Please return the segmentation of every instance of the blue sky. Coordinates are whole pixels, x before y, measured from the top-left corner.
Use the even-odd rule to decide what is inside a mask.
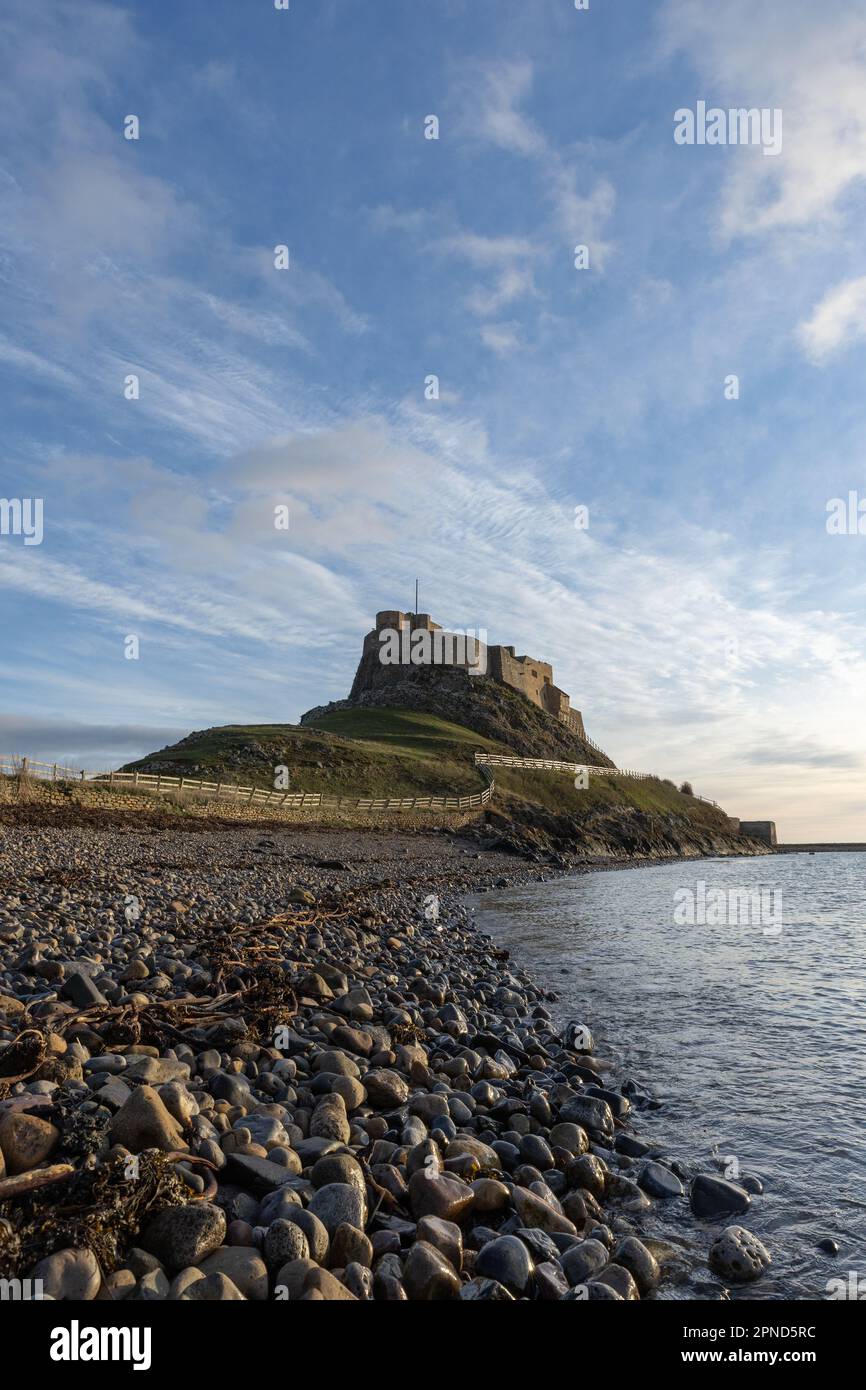
[[[592,0],[587,12],[564,0],[296,0],[282,13],[269,0],[7,3],[0,14],[0,278],[1,496],[44,498],[43,544],[0,535],[4,654],[0,750],[100,767],[143,753],[193,729],[229,722],[294,721],[305,708],[348,692],[363,635],[378,608],[410,606],[416,574],[433,617],[550,660],[592,735],[620,763],[691,781],[735,814],[776,818],[784,838],[866,838],[863,597],[866,536],[828,536],[826,502],[865,487],[866,253],[862,237],[866,149],[866,15],[847,3],[800,0]],[[673,112],[700,102],[783,110],[783,148],[679,146]],[[290,504],[289,532],[273,528],[277,504]],[[274,246],[289,247],[290,269],[274,269]],[[139,117],[140,139],[123,139],[127,115]],[[574,529],[575,506],[589,506],[589,529]],[[124,399],[127,375],[139,376],[139,400]],[[140,659],[124,659],[127,635],[139,637]],[[575,245],[589,247],[589,268],[574,268]],[[440,399],[424,399],[429,375],[440,377]],[[438,116],[439,140],[423,138],[427,116]],[[740,399],[725,399],[725,379],[737,374]]]

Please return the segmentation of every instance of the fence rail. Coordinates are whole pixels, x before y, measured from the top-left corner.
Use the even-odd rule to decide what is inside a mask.
[[[486,786],[481,792],[455,795],[385,798],[365,797],[342,797],[319,793],[293,792],[155,774],[111,772],[91,779],[102,784],[126,786],[161,793],[174,791],[206,795],[221,799],[240,800],[244,803],[286,810],[314,808],[347,809],[378,811],[397,811],[423,809],[464,810],[486,805],[495,790],[495,782],[490,774],[485,774]]]
[[[41,780],[83,780],[86,776],[85,771],[60,764],[44,762],[26,757],[0,755],[0,774],[28,776]]]
[[[473,761],[488,785],[480,792],[470,794],[389,798],[343,797],[319,793],[280,791],[219,781],[215,782],[160,774],[111,772],[86,774],[85,770],[23,757],[0,755],[0,775],[17,775],[51,781],[72,780],[114,786],[127,786],[161,794],[177,791],[287,810],[323,808],[342,810],[394,811],[417,810],[467,810],[487,805],[496,790],[494,778],[486,768],[496,766],[576,774],[584,770],[592,776],[620,777],[641,780],[653,779],[655,775],[632,770],[546,759],[523,758],[510,755],[476,752]],[[709,798],[696,796],[700,800],[717,807],[718,803]]]
[[[431,810],[468,810],[486,805],[495,791],[495,779],[484,769],[480,769],[486,783],[483,791],[459,795],[433,795],[410,797],[343,797],[319,793],[281,791],[231,783],[157,774],[111,772],[88,774],[83,770],[23,757],[0,756],[0,774],[31,777],[49,781],[72,780],[102,785],[137,788],[158,794],[184,792],[279,809],[327,808],[378,811]]]
[[[599,746],[593,739],[584,733],[579,736],[584,743],[598,753],[602,754],[603,756],[608,757],[604,749]]]
[[[530,770],[546,770],[563,772],[571,774],[584,771],[594,776],[622,777],[640,780],[658,780],[657,775],[628,769],[543,759],[531,759],[476,752],[475,759],[477,765],[489,765],[515,767]],[[718,808],[719,804],[715,800],[692,793],[693,797]]]
[[[507,766],[531,770],[557,771],[572,774],[585,771],[594,776],[607,776],[637,779],[653,779],[656,775],[632,770],[561,761],[550,759],[536,759],[476,752],[475,761],[477,765]]]

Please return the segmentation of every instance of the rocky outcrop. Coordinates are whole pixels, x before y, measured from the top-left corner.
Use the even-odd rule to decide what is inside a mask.
[[[631,807],[589,811],[585,816],[555,812],[515,797],[504,797],[475,821],[468,832],[487,848],[508,849],[515,853],[540,859],[584,860],[601,859],[664,859],[735,854],[741,855],[770,853],[765,845],[740,835],[721,811],[707,822],[680,815],[644,811]]]
[[[311,709],[301,716],[301,726],[314,725],[322,716],[340,710],[377,707],[410,709],[426,712],[471,729],[506,746],[513,755],[524,757],[542,757],[614,767],[613,761],[545,712],[508,687],[485,677],[472,676],[458,667],[411,667],[385,668],[399,673],[399,678],[392,677],[387,683],[362,690],[355,698],[337,701]]]

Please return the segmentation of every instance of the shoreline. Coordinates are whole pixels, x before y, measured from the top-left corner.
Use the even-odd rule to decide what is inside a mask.
[[[629,1128],[643,1098],[606,1088],[604,1060],[594,1056],[581,1019],[558,1031],[550,1020],[556,990],[531,976],[476,927],[465,899],[481,891],[667,861],[623,861],[548,869],[444,834],[260,828],[202,829],[33,828],[0,828],[0,1036],[5,1043],[32,1031],[0,1056],[0,1143],[8,1169],[0,1183],[0,1277],[42,1278],[55,1297],[210,1301],[230,1298],[324,1300],[631,1300],[662,1297],[682,1272],[677,1250],[642,1233],[642,1218],[684,1185]],[[715,1243],[705,1297],[723,1298],[745,1255],[762,1265],[766,1253],[730,1236]],[[698,1197],[726,1225],[741,1198],[725,1180],[707,1174]],[[74,1199],[84,1213],[72,1230],[45,1223],[59,1197]]]
[[[585,893],[560,883],[542,898],[526,890],[469,896],[478,924],[521,965],[562,992],[565,1000],[553,1013],[557,1023],[581,1011],[614,1061],[613,1087],[632,1077],[658,1104],[649,1115],[634,1114],[637,1134],[655,1143],[682,1176],[729,1167],[753,1197],[752,1211],[739,1217],[772,1251],[774,1261],[765,1279],[731,1288],[733,1299],[808,1301],[834,1297],[833,1261],[862,1249],[862,1223],[837,1196],[844,1171],[851,1171],[850,1135],[837,1125],[831,1138],[819,1124],[803,1122],[802,1151],[790,1116],[802,1109],[802,1073],[782,1065],[775,1090],[767,1087],[765,1074],[782,1049],[766,1020],[750,1018],[734,1039],[707,1046],[711,1031],[721,1040],[730,996],[718,994],[721,976],[706,951],[725,962],[726,954],[705,941],[703,955],[689,941],[672,944],[669,877],[654,875],[635,884],[600,887]],[[787,857],[793,878],[773,876],[792,911],[785,925],[801,923],[804,900],[821,902],[821,884],[801,877],[816,859]],[[658,1233],[683,1235],[698,1255],[715,1232],[681,1201],[659,1209]],[[753,980],[753,995],[759,999],[780,955],[771,951],[765,976],[760,945],[725,981],[735,992],[739,978]],[[744,857],[738,865],[695,866],[686,877],[704,876],[716,883],[743,884],[753,865]],[[788,951],[790,990],[798,990],[806,973],[799,942]],[[812,1153],[840,1155],[840,1173],[809,1165]],[[829,1109],[839,1112],[844,1085],[834,1089],[832,1074],[824,1079]],[[744,1031],[752,1065],[734,1068],[739,1082],[731,1084],[728,1062],[743,1055]]]

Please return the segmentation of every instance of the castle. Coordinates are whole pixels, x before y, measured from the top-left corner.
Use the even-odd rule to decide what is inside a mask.
[[[350,694],[350,700],[357,699],[387,667],[383,665],[383,653],[390,634],[402,634],[404,661],[408,659],[408,649],[416,633],[435,635],[435,643],[427,643],[436,653],[434,663],[463,668],[470,673],[494,679],[517,691],[533,704],[564,725],[581,739],[586,737],[581,711],[571,708],[569,695],[553,683],[552,665],[526,655],[516,655],[514,646],[491,646],[462,634],[446,632],[425,613],[409,613],[398,610],[385,610],[376,614],[375,628],[364,637],[362,655]]]

